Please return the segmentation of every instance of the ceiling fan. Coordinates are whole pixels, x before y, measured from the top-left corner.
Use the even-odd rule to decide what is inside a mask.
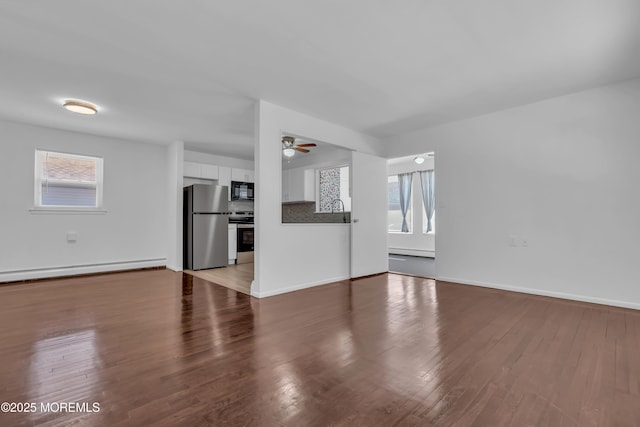
[[[295,153],[297,151],[304,153],[309,153],[310,150],[302,147],[314,147],[317,145],[314,143],[308,143],[300,144],[295,142],[297,138],[290,136],[283,136],[282,138],[283,154],[287,157],[292,157]]]

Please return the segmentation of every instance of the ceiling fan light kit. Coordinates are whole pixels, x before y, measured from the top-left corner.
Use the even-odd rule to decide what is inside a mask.
[[[287,157],[292,157],[296,151],[309,154],[310,150],[302,147],[315,147],[316,145],[315,143],[311,143],[297,144],[295,141],[295,137],[291,136],[282,136],[282,146],[283,154]]]

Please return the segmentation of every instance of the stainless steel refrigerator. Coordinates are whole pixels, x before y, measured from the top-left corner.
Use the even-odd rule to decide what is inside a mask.
[[[195,184],[184,188],[184,269],[197,270],[219,267],[226,267],[228,263],[228,186],[223,186],[200,184]]]

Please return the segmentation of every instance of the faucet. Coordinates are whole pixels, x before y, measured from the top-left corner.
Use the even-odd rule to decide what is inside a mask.
[[[336,201],[339,201],[342,205],[343,219],[343,223],[346,223],[346,215],[344,202],[341,199],[337,198],[339,199],[334,199],[331,203],[331,213],[334,213],[334,205]]]

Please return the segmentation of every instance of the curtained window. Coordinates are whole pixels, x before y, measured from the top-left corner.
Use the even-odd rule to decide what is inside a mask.
[[[434,231],[435,196],[434,191],[434,170],[419,171],[420,177],[422,194],[424,222],[423,233],[429,233]]]
[[[408,222],[407,220],[407,215],[411,209],[411,203],[412,183],[413,173],[404,173],[402,174],[398,174],[399,189],[400,197],[400,206],[402,217],[401,232],[409,233],[410,231],[409,227],[410,217]]]
[[[402,232],[406,233],[411,232],[412,224],[411,193],[411,188],[412,174],[407,174],[393,175],[388,177],[388,232]]]

